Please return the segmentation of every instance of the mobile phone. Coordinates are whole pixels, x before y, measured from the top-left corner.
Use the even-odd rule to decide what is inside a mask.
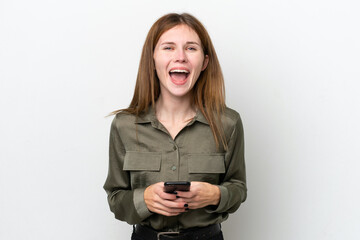
[[[190,182],[186,181],[169,181],[164,183],[164,191],[168,193],[173,193],[175,191],[189,191],[190,189]]]

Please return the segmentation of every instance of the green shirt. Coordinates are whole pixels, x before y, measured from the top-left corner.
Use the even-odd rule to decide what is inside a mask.
[[[140,224],[148,225],[158,230],[171,230],[175,231],[192,227],[200,227],[222,222],[227,219],[229,213],[236,211],[242,202],[245,201],[247,192],[244,156],[244,148],[243,129],[240,117],[236,111],[226,108],[221,118],[229,149],[225,152],[221,145],[217,150],[211,129],[205,117],[198,111],[195,116],[179,133],[174,140],[166,129],[157,119],[153,109],[138,118],[132,114],[120,113],[116,115],[111,125],[109,155],[109,171],[104,187],[108,195],[108,200],[110,207],[116,218],[131,224]],[[162,181],[201,181],[220,186],[221,198],[218,206],[208,206],[204,208],[188,211],[177,216],[169,217],[150,212],[147,208],[144,199],[144,191],[147,186]]]

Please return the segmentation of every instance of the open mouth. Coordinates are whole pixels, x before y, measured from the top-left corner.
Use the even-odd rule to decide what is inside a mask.
[[[170,70],[169,74],[173,83],[177,85],[181,85],[185,84],[190,73],[188,70],[180,69],[172,69],[174,70]]]

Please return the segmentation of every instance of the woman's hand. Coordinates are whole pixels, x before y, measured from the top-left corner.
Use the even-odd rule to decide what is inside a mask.
[[[175,216],[186,211],[185,208],[186,201],[185,203],[183,199],[176,197],[176,194],[172,194],[164,192],[164,182],[161,182],[151,185],[145,189],[144,194],[144,199],[147,206],[150,211],[163,215],[168,216]]]
[[[221,195],[219,187],[213,185],[206,182],[191,182],[190,192],[185,192],[179,191],[177,192],[177,196],[188,204],[188,208],[191,209],[195,209],[202,208],[209,205],[217,205],[219,204]]]

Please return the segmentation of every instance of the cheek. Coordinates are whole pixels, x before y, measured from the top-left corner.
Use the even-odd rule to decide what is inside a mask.
[[[155,59],[157,60],[154,60],[156,70],[159,71],[165,71],[167,66],[165,61],[163,59],[159,58]]]
[[[204,65],[205,58],[202,56],[198,56],[194,62],[197,64],[195,64],[196,72],[201,72]]]
[[[194,74],[193,78],[197,80],[201,73],[202,69],[202,64],[198,65],[197,64],[196,69],[195,67],[193,74],[194,72]]]
[[[164,82],[167,76],[167,72],[166,67],[163,63],[158,60],[159,61],[155,61],[155,64],[156,74],[158,78],[161,82]]]

